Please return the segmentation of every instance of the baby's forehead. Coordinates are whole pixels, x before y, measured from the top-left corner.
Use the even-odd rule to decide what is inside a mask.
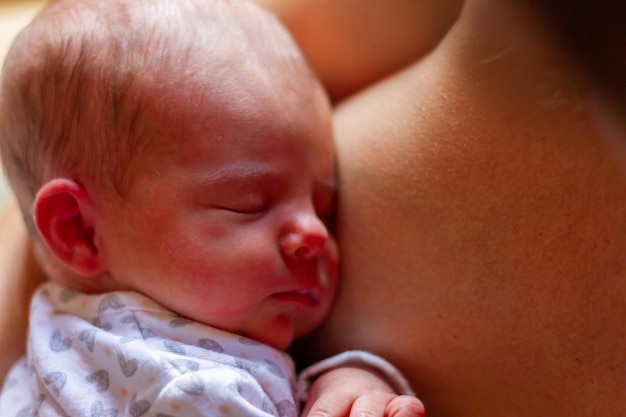
[[[81,45],[87,52],[77,51],[75,57],[93,56],[95,64],[84,79],[92,79],[97,88],[92,92],[85,92],[90,98],[115,110],[102,112],[115,118],[131,113],[140,124],[149,124],[152,131],[182,126],[187,117],[203,117],[217,129],[233,128],[223,116],[224,110],[240,109],[242,116],[262,110],[263,103],[250,98],[271,95],[285,100],[289,94],[307,96],[318,86],[315,77],[289,34],[274,17],[246,2],[191,0],[139,0],[144,13],[154,13],[158,16],[137,16],[129,19],[129,32],[118,25],[109,31],[110,35],[97,33]],[[171,3],[180,15],[177,23],[171,25],[160,7]],[[191,13],[186,7],[198,8],[198,13]],[[131,4],[120,0],[107,0],[113,3]],[[130,8],[130,13],[139,14],[139,9]],[[200,14],[205,14],[205,19],[198,20]],[[150,24],[143,26],[145,18]],[[85,7],[85,2],[78,0]]]

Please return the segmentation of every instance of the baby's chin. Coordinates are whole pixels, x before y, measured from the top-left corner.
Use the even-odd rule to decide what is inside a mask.
[[[291,319],[285,315],[281,315],[272,320],[272,322],[260,329],[244,334],[247,337],[259,342],[273,347],[284,352],[292,343],[296,336],[296,329]]]

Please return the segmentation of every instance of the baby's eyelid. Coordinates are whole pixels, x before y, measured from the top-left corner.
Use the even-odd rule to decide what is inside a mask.
[[[215,205],[215,208],[235,213],[245,214],[249,214],[253,215],[262,213],[266,211],[268,207],[267,199],[263,198],[264,199],[255,199],[250,201],[242,200],[225,201]]]
[[[268,208],[264,205],[260,206],[248,206],[250,207],[245,206],[229,205],[222,206],[218,206],[217,208],[227,211],[235,213],[244,214],[251,214],[251,215],[263,213]]]

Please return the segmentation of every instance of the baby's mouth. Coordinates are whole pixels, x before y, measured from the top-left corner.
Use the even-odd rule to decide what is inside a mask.
[[[277,300],[299,304],[309,307],[314,307],[319,305],[322,301],[324,292],[328,289],[331,284],[330,274],[328,269],[329,267],[325,261],[320,259],[307,266],[307,270],[302,272],[299,278],[293,276],[294,284],[292,288],[284,288],[280,291],[273,294],[271,298]]]
[[[315,288],[309,288],[307,289],[299,289],[291,291],[282,292],[272,295],[272,298],[281,301],[291,303],[299,304],[303,305],[307,307],[313,307],[317,306],[320,302],[320,293],[319,289]]]

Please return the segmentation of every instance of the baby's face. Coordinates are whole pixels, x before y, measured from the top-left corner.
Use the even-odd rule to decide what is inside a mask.
[[[328,221],[333,211],[335,164],[329,105],[316,81],[307,76],[299,87],[279,85],[283,82],[252,77],[237,84],[226,98],[206,101],[200,85],[196,90],[168,98],[170,111],[155,117],[164,135],[136,162],[141,169],[134,169],[132,185],[123,201],[103,201],[104,245],[110,265],[109,274],[124,288],[140,291],[183,316],[252,338],[281,349],[319,325],[328,311],[335,293],[338,257],[335,239],[329,232]]]

